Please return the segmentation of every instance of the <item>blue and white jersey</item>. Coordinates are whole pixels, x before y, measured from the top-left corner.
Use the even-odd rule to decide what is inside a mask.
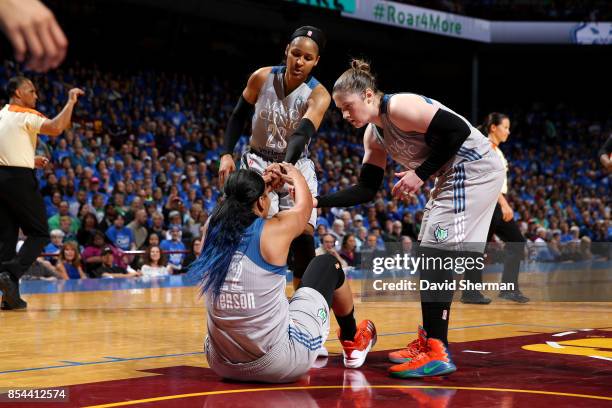
[[[206,304],[208,315],[208,336],[216,353],[228,362],[235,363],[251,362],[266,354],[289,330],[289,303],[285,294],[287,267],[271,265],[263,259],[260,250],[261,233],[266,221],[259,217],[247,229],[228,269],[227,276],[219,294],[215,299],[212,293],[206,293]]]
[[[313,77],[309,78],[286,96],[284,81],[285,66],[274,66],[262,86],[255,104],[255,110],[252,120],[252,134],[250,140],[250,146],[264,158],[268,160],[282,160],[285,155],[289,139],[298,126],[308,107],[307,101],[314,88],[320,83]],[[303,154],[307,156],[307,146]]]
[[[415,170],[431,155],[431,148],[425,143],[425,134],[412,131],[408,132],[400,129],[392,123],[387,113],[388,103],[395,94],[385,94],[381,100],[381,119],[383,126],[382,132],[373,124],[369,125],[374,133],[378,141],[392,158],[407,169]],[[468,126],[471,132],[460,148],[456,155],[438,171],[437,175],[444,174],[454,166],[464,163],[481,159],[491,150],[490,141],[479,130],[474,127],[463,117],[437,101],[426,97],[422,96],[425,101],[440,109],[446,110],[461,118]]]

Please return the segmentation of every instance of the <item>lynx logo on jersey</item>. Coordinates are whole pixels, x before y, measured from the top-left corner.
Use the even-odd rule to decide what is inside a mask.
[[[287,146],[287,139],[288,135],[293,133],[297,128],[301,119],[302,108],[305,102],[302,98],[298,98],[295,102],[294,108],[289,108],[279,101],[272,102],[267,99],[265,108],[260,111],[259,118],[266,122],[267,136],[267,140],[266,147],[279,150],[284,150]]]
[[[434,232],[434,238],[435,236],[437,242],[442,242],[448,238],[448,228],[445,229],[440,227],[438,223]]]
[[[322,308],[320,309],[319,309],[317,314],[320,319],[321,319],[323,324],[325,324],[327,320],[328,315],[327,311],[323,308]]]

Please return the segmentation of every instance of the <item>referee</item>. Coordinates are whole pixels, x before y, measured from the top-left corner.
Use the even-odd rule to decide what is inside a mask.
[[[523,254],[526,241],[514,219],[514,211],[504,196],[508,193],[508,184],[506,175],[492,218],[488,234],[488,241],[492,238],[494,234],[507,243],[505,252],[504,269],[502,276],[502,283],[513,284],[514,289],[510,290],[500,291],[499,296],[501,298],[519,303],[525,303],[530,300],[519,289],[518,279],[520,264]],[[489,114],[480,129],[484,133],[488,135],[495,153],[499,156],[507,171],[508,163],[503,153],[499,148],[499,144],[506,142],[510,134],[510,121],[508,116],[502,113],[493,112]],[[477,291],[462,291],[461,303],[480,304],[487,304],[492,301]],[[482,282],[482,272],[474,269],[466,273],[466,279],[476,283]]]
[[[35,174],[35,152],[37,141],[37,135],[41,133],[52,136],[57,136],[70,126],[73,109],[79,96],[83,95],[83,91],[76,88],[70,90],[68,100],[60,113],[54,119],[48,119],[35,109],[38,96],[34,84],[22,75],[9,79],[6,89],[10,100],[0,111],[0,288],[3,294],[1,309],[26,309],[27,303],[20,298],[19,289],[19,279],[32,264],[49,240],[49,235],[43,198],[38,191],[38,185]],[[20,228],[27,237],[18,254],[16,248]]]

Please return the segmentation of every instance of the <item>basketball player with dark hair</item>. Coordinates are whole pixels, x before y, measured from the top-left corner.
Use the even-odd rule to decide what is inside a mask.
[[[35,171],[36,162],[35,153],[38,133],[42,133],[51,136],[57,136],[70,126],[73,109],[79,96],[83,95],[83,91],[76,88],[70,90],[66,104],[60,113],[54,119],[48,119],[35,109],[38,96],[34,84],[27,78],[19,76],[10,79],[6,87],[10,102],[0,110],[0,289],[3,293],[2,302],[2,309],[25,309],[27,304],[19,295],[19,279],[32,264],[49,241],[49,235],[44,202],[38,188]],[[16,248],[20,228],[27,237],[18,254]]]
[[[220,184],[224,183],[230,173],[236,169],[232,154],[246,123],[250,121],[252,132],[249,143],[249,151],[242,156],[241,167],[255,170],[261,174],[269,165],[283,161],[294,164],[303,174],[313,195],[317,194],[317,181],[314,165],[308,157],[307,146],[319,127],[331,100],[329,93],[310,73],[320,61],[320,55],[326,43],[325,35],[320,29],[310,26],[305,26],[297,29],[291,36],[285,50],[286,63],[282,66],[269,66],[258,69],[250,77],[229,120],[225,134],[224,151],[221,157],[219,171]],[[292,243],[289,264],[294,276],[293,286],[297,286],[309,262],[315,256],[314,229],[316,221],[316,210],[313,210],[306,228]],[[293,203],[286,189],[270,192],[272,202],[269,216],[292,207]]]
[[[358,129],[367,125],[364,135],[364,156],[358,184],[343,190],[313,200],[317,207],[347,207],[367,202],[373,199],[382,183],[388,154],[406,170],[396,174],[400,179],[391,190],[394,197],[400,197],[417,192],[430,177],[436,177],[435,184],[425,210],[419,237],[419,250],[423,258],[472,257],[482,256],[492,215],[504,179],[504,168],[485,137],[464,118],[435,100],[413,93],[385,94],[378,90],[375,79],[368,64],[360,60],[353,60],[350,68],[339,77],[334,86],[332,95],[345,120]],[[390,353],[389,359],[398,365],[390,367],[390,374],[395,377],[408,378],[448,374],[457,370],[447,351],[448,324],[453,291],[449,289],[421,291],[421,302],[424,330],[420,327],[418,339],[409,344],[406,349]],[[453,271],[437,264],[421,270],[420,279],[441,283],[454,281]]]
[[[206,230],[201,256],[190,266],[190,272],[201,278],[203,292],[206,296],[207,324],[206,354],[210,367],[222,377],[237,380],[279,383],[296,381],[311,368],[329,332],[329,310],[333,309],[340,328],[338,333],[343,348],[344,364],[347,368],[358,368],[363,364],[369,351],[376,343],[376,330],[372,321],[364,320],[357,326],[353,317],[345,318],[354,308],[351,291],[343,270],[336,258],[330,255],[322,255],[314,258],[307,268],[297,290],[289,301],[285,297],[287,258],[291,243],[303,230],[312,213],[312,196],[305,179],[299,170],[291,164],[283,163],[277,166],[275,175],[294,189],[294,206],[267,219],[269,213],[271,182],[267,184],[257,171],[244,169],[231,173],[223,187],[224,197],[213,212]]]

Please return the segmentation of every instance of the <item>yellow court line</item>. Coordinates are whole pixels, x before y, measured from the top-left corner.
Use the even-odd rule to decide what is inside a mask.
[[[330,385],[332,386],[299,386],[289,387],[267,388],[239,389],[214,391],[185,394],[181,394],[159,397],[91,406],[84,408],[102,408],[123,406],[176,399],[215,395],[255,392],[270,391],[310,390],[317,389],[338,389],[351,388],[351,386]],[[394,385],[376,385],[372,386],[360,386],[361,388],[380,389],[444,389],[463,390],[482,391],[505,392],[536,394],[559,396],[587,398],[593,399],[608,400],[612,401],[612,397],[580,394],[564,393],[534,390],[513,389],[491,388],[467,387],[439,386],[416,386]]]

